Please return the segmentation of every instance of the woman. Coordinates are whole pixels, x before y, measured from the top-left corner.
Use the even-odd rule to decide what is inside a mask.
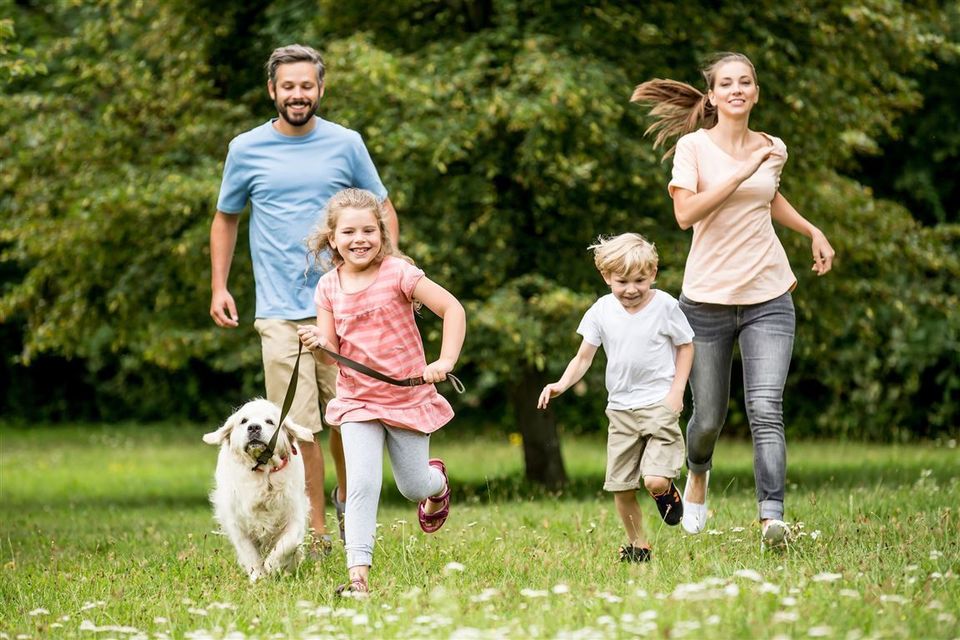
[[[779,138],[749,129],[749,116],[760,95],[755,69],[747,57],[737,53],[719,53],[703,71],[708,90],[706,95],[686,84],[670,80],[651,80],[636,87],[631,101],[649,104],[656,121],[646,132],[657,132],[655,146],[679,134],[669,188],[678,225],[683,229],[693,228],[693,238],[687,260],[680,303],[694,331],[695,356],[690,381],[694,408],[687,428],[688,479],[684,492],[683,529],[694,534],[704,530],[707,520],[707,490],[714,449],[727,412],[734,343],[738,341],[742,357],[745,403],[753,440],[756,489],[763,544],[777,547],[786,543],[790,531],[783,521],[786,460],[782,398],[794,340],[795,316],[791,293],[797,284],[785,252],[774,231],[773,220],[812,239],[813,271],[822,276],[831,269],[834,252],[825,235],[796,211],[778,190],[781,170],[787,159],[786,147]]]

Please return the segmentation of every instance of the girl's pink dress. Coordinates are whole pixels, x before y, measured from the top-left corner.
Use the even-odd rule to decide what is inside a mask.
[[[415,321],[412,296],[415,286],[424,275],[423,271],[401,259],[389,256],[383,259],[376,280],[366,289],[352,293],[345,293],[340,286],[339,269],[332,270],[321,277],[316,289],[315,300],[318,307],[333,314],[341,354],[396,379],[421,376],[426,363],[421,337]],[[454,414],[450,404],[437,391],[433,383],[412,387],[394,386],[367,376],[343,365],[339,365],[336,398],[329,402],[325,414],[326,420],[333,425],[377,419],[388,425],[427,433],[435,431],[451,420]]]

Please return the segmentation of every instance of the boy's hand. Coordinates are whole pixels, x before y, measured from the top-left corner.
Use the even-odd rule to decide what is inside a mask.
[[[297,330],[298,335],[301,342],[307,349],[312,351],[318,348],[328,348],[328,344],[327,339],[323,336],[319,327],[314,325],[298,325]]]
[[[551,398],[556,397],[562,394],[564,390],[559,383],[553,383],[545,385],[539,397],[538,404],[538,409],[545,409],[548,405]]]
[[[422,376],[425,382],[430,383],[436,383],[445,380],[448,373],[452,371],[453,367],[453,363],[441,359],[429,364],[424,368]]]
[[[671,392],[666,395],[663,401],[665,405],[676,413],[680,413],[683,408],[683,399],[682,392],[677,394]]]

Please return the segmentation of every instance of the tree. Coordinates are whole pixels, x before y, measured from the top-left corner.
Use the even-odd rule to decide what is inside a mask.
[[[763,99],[752,123],[785,139],[791,152],[782,187],[789,199],[828,233],[840,253],[836,274],[817,280],[808,273],[808,246],[796,234],[783,236],[800,281],[796,299],[801,322],[787,408],[819,431],[890,436],[894,422],[927,435],[943,432],[958,416],[956,342],[956,226],[917,227],[906,210],[877,199],[835,171],[896,130],[902,116],[922,103],[918,78],[955,53],[953,14],[935,3],[835,2],[783,3],[642,3],[498,0],[441,3],[411,0],[354,4],[307,0],[261,0],[251,3],[90,1],[35,5],[0,0],[17,21],[16,42],[31,42],[48,75],[12,78],[0,102],[0,260],[6,280],[0,293],[0,322],[23,326],[20,362],[34,362],[44,354],[80,362],[98,392],[141,417],[152,410],[123,399],[123,390],[147,385],[149,400],[173,399],[192,412],[203,403],[205,385],[242,378],[244,395],[255,390],[260,367],[253,335],[217,331],[209,321],[207,234],[227,141],[271,114],[257,69],[274,46],[294,40],[321,45],[330,70],[322,110],[327,117],[362,131],[401,215],[403,249],[466,302],[471,317],[463,363],[476,377],[468,403],[509,402],[503,420],[523,432],[530,478],[551,487],[564,481],[556,424],[570,425],[576,415],[603,415],[602,371],[592,371],[578,400],[558,404],[556,415],[533,411],[541,382],[557,376],[576,347],[575,325],[587,303],[605,290],[585,249],[598,235],[638,230],[656,242],[663,261],[658,286],[678,292],[688,237],[675,226],[665,188],[669,169],[642,134],[648,122],[641,109],[627,102],[634,84],[653,77],[671,77],[699,85],[697,62],[710,51],[732,49],[749,54],[758,66]],[[245,247],[240,246],[230,282],[243,310],[252,311],[252,286]],[[426,343],[437,344],[437,326],[426,320]]]

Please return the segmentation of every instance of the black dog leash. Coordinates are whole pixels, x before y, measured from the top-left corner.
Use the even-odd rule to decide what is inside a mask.
[[[333,359],[343,364],[348,367],[375,379],[397,386],[410,387],[428,384],[421,376],[413,377],[405,379],[395,379],[365,365],[323,347],[317,347]],[[452,374],[448,373],[446,378],[458,393],[464,393],[465,387],[459,379]]]
[[[280,419],[276,429],[267,447],[257,458],[257,464],[253,467],[254,471],[260,466],[266,464],[272,457],[279,432],[292,404],[297,386],[300,358],[302,354],[303,344],[299,343],[298,352],[290,382],[282,405]],[[420,376],[403,379],[395,379],[365,365],[323,347],[317,347],[336,361],[363,374],[378,380],[397,386],[410,387],[429,384]],[[449,372],[445,377],[458,393],[464,393],[465,387],[459,379]]]

